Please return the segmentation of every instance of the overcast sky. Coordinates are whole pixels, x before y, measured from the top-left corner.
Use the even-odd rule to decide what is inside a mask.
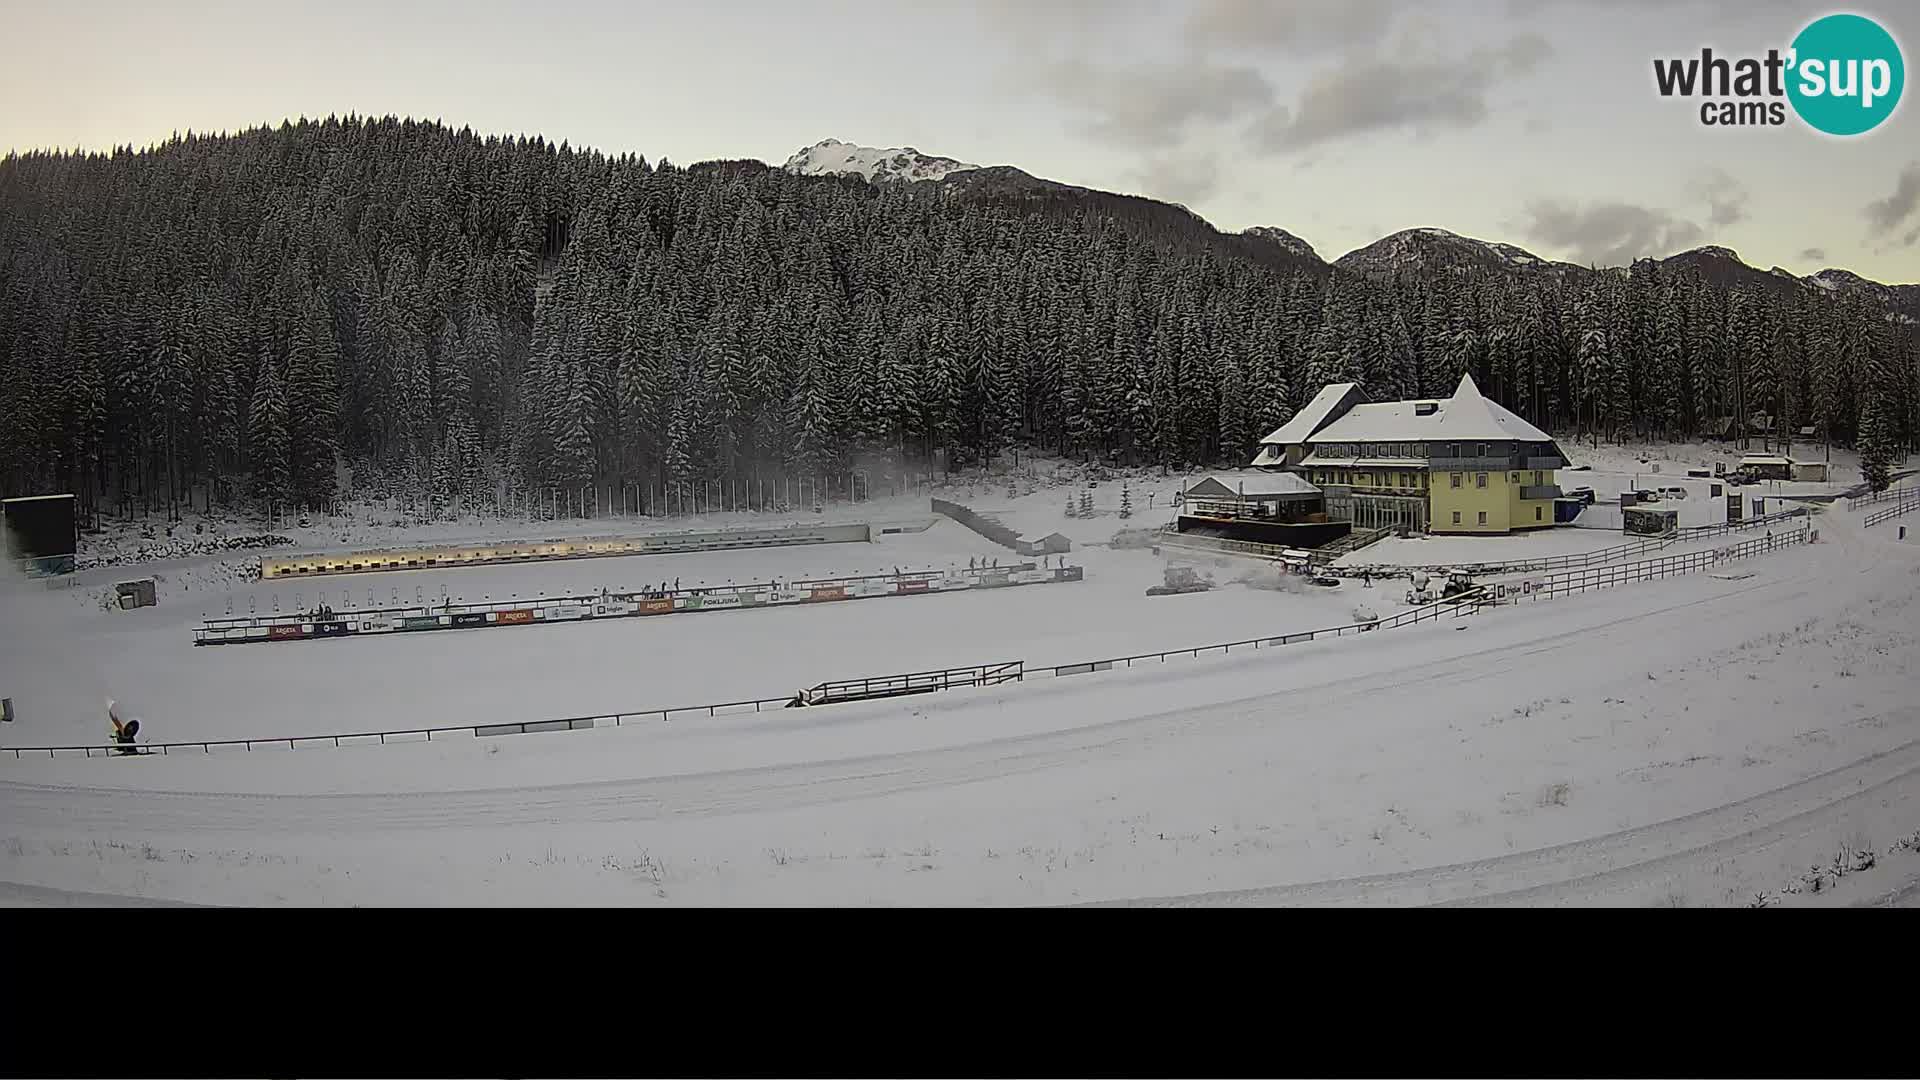
[[[1013,164],[1044,178],[1183,202],[1223,229],[1277,224],[1333,258],[1400,228],[1434,225],[1576,261],[1609,263],[1719,242],[1752,263],[1806,273],[1835,264],[1884,281],[1920,282],[1920,105],[1911,100],[1870,136],[1828,139],[1800,125],[1724,130],[1701,127],[1696,104],[1656,96],[1652,58],[1715,51],[1761,55],[1834,5],[1783,0],[1207,0],[719,0],[674,2],[451,0],[97,0],[9,6],[0,76],[0,148],[143,146],[177,131],[230,130],[302,115],[355,112],[435,118],[486,133],[525,133],[685,164],[717,157],[755,157],[778,164],[799,147],[829,137],[874,146],[910,146],[980,164]],[[1882,0],[1848,9],[1879,18],[1916,61],[1920,4]]]

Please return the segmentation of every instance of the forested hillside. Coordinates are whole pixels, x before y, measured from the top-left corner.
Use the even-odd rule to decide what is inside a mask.
[[[93,509],[327,500],[348,465],[356,486],[425,489],[447,495],[836,473],[856,457],[973,462],[1011,443],[1157,463],[1240,462],[1324,382],[1357,380],[1373,398],[1445,393],[1469,369],[1486,392],[1542,426],[1609,437],[1690,435],[1728,414],[1763,411],[1888,456],[1916,436],[1915,328],[1860,291],[1712,284],[1695,271],[1502,272],[1478,268],[1358,274],[1309,263],[1273,241],[1224,236],[1177,208],[980,170],[915,184],[797,176],[749,161],[683,167],[401,120],[346,118],[177,140],[139,152],[13,155],[0,162],[0,491],[76,490]]]

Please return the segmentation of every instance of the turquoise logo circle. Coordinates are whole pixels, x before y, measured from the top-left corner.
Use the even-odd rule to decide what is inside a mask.
[[[1904,90],[1904,58],[1893,36],[1874,20],[1856,14],[1832,14],[1809,23],[1793,40],[1787,91],[1793,107],[1802,120],[1818,131],[1837,136],[1852,136],[1872,131],[1893,114]]]

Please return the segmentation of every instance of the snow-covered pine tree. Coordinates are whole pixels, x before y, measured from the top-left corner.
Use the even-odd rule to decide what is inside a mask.
[[[248,442],[247,448],[254,495],[265,503],[284,507],[290,498],[288,409],[276,360],[268,350],[263,350],[249,411]]]
[[[1873,393],[1863,411],[1859,439],[1859,449],[1862,477],[1873,492],[1883,491],[1889,486],[1891,469],[1895,461],[1896,450],[1887,394]]]

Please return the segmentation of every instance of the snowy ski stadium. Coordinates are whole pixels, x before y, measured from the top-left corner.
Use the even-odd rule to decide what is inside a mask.
[[[0,684],[13,720],[0,729],[0,898],[9,903],[396,904],[1600,904],[1698,906],[1911,902],[1920,864],[1920,710],[1911,703],[1920,548],[1906,533],[1920,487],[1848,499],[1846,481],[1755,488],[1740,510],[1638,536],[1616,525],[1428,538],[1402,528],[1315,550],[1233,540],[1197,519],[1284,489],[1255,468],[1185,476],[1040,463],[1003,475],[807,511],[558,522],[484,521],[379,535],[322,519],[265,558],[201,554],[83,567],[59,587],[11,579]],[[1603,505],[1688,465],[1575,454]],[[151,602],[121,600],[131,578],[150,580]],[[131,747],[110,737],[129,716],[142,722]]]

